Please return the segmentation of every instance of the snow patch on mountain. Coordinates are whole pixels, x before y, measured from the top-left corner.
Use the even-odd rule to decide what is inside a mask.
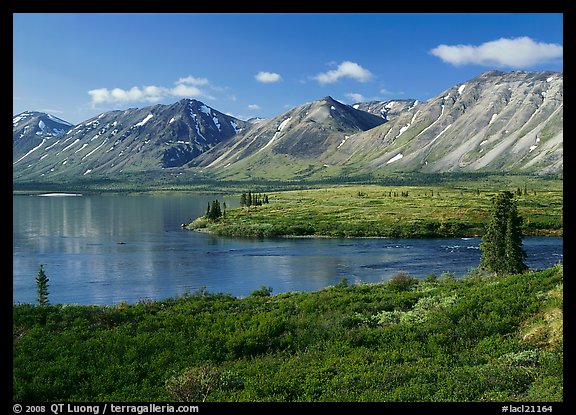
[[[290,121],[293,117],[288,117],[288,118],[281,122],[278,127],[277,130],[270,141],[263,147],[259,150],[259,152],[261,151],[273,143],[280,134],[281,132]]]
[[[215,116],[213,116],[212,119],[213,122],[219,131],[221,131],[221,126],[217,117]]]
[[[451,124],[449,124],[446,128],[441,131],[438,135],[434,137],[432,141],[431,140],[430,144],[434,142],[445,132],[453,125]]]
[[[403,158],[403,154],[399,153],[386,162],[386,164],[389,164],[394,162]]]
[[[437,119],[415,136],[415,138],[423,134],[437,123],[442,117],[444,113],[445,108],[445,104],[441,104],[441,112]],[[443,98],[446,99],[450,94]]]
[[[234,130],[236,134],[240,132],[241,130],[238,126],[234,121],[230,120],[230,123]]]
[[[192,111],[192,107],[190,105],[190,114],[193,119],[195,124],[195,128],[198,135],[205,141],[207,141],[200,131],[199,124],[198,125],[197,115]]]
[[[29,155],[43,146],[46,141],[46,139],[43,139],[41,143],[37,146],[33,148],[21,157],[15,162],[12,164],[16,164],[17,163]]]
[[[90,156],[104,145],[108,140],[108,138],[105,138],[99,146],[98,146],[94,149],[88,153],[83,157],[82,157],[81,161],[83,161],[88,157]]]
[[[78,143],[81,140],[78,138],[69,145],[62,150],[60,151],[66,151],[71,147]],[[61,153],[57,153],[57,155],[59,154]]]
[[[142,121],[136,124],[135,123],[135,127],[141,127],[145,125],[149,120],[153,118],[153,114],[148,114]]]
[[[337,149],[341,149],[339,148],[346,142],[349,137],[348,135],[345,135],[341,142],[337,147]]]

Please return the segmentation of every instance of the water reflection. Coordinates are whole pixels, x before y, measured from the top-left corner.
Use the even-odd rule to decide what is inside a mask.
[[[115,304],[121,301],[134,302],[144,298],[160,299],[179,295],[205,287],[210,291],[245,296],[262,286],[272,287],[273,293],[316,290],[340,282],[344,276],[351,282],[379,282],[389,278],[399,271],[406,271],[417,277],[424,277],[432,273],[453,272],[458,276],[463,275],[480,262],[479,238],[445,240],[331,239],[294,238],[263,240],[224,238],[181,230],[180,224],[205,213],[207,203],[217,198],[231,207],[239,205],[237,200],[218,195],[178,194],[123,196],[92,196],[49,198],[22,196],[13,196],[13,298],[15,302],[36,302],[35,281],[39,264],[43,264],[50,281],[50,300],[54,303],[80,303]],[[526,264],[533,268],[545,268],[562,260],[562,238],[525,238],[524,246],[529,256]]]

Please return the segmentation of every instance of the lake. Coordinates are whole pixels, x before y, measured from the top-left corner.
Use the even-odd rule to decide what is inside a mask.
[[[166,193],[133,195],[89,195],[13,196],[13,303],[35,303],[37,298],[35,280],[41,263],[49,280],[49,298],[52,304],[65,303],[111,305],[124,301],[131,303],[146,299],[159,300],[202,289],[215,293],[221,292],[243,297],[264,286],[272,288],[273,294],[291,291],[314,291],[337,283],[346,277],[350,283],[370,283],[388,280],[401,270],[421,279],[432,273],[450,272],[459,278],[480,263],[479,238],[446,239],[384,239],[278,238],[262,240],[220,237],[184,230],[180,226],[205,213],[208,203],[216,199],[231,208],[240,206],[237,198],[191,193]],[[563,238],[527,237],[523,243],[528,256],[526,263],[531,269],[542,269],[563,261]]]

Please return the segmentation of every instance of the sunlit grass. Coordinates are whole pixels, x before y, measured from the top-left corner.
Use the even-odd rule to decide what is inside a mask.
[[[390,237],[464,237],[481,236],[485,225],[489,219],[492,205],[490,201],[496,190],[463,189],[437,186],[398,186],[350,185],[316,189],[283,191],[268,193],[270,204],[254,207],[246,207],[229,210],[224,220],[209,226],[211,231],[222,234],[240,234],[243,226],[257,227],[264,226],[270,234],[259,236],[296,235]],[[525,220],[524,235],[562,235],[562,189],[552,188],[526,191],[516,197],[520,214]]]

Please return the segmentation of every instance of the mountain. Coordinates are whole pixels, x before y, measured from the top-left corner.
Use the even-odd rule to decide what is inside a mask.
[[[397,172],[506,172],[528,174],[563,174],[563,74],[558,72],[488,71],[468,81],[451,87],[425,102],[414,100],[375,101],[346,105],[329,97],[301,105],[273,118],[243,121],[226,115],[195,100],[184,99],[173,104],[107,112],[75,126],[45,113],[27,112],[13,117],[13,180],[22,182],[37,180],[53,181],[89,177],[110,176],[122,172],[190,172],[228,180],[259,179],[295,180],[374,175],[379,176]]]
[[[413,110],[400,113],[393,121],[350,137],[337,152],[327,159],[328,163],[344,165],[359,173],[401,171],[444,172],[467,171],[498,171],[545,174],[550,173],[561,173],[563,168],[563,74],[554,72],[506,72],[490,71],[466,82],[449,88],[427,102],[420,104]]]
[[[467,172],[476,171],[536,174],[560,174],[563,169],[563,75],[557,72],[489,71],[475,78],[447,89],[425,103],[413,100],[374,101],[346,106],[329,97],[291,110],[219,145],[195,159],[191,164],[204,168],[204,172],[219,178],[238,179],[252,178],[283,179],[323,178],[335,176],[383,175],[393,172]]]
[[[386,121],[392,121],[401,114],[412,109],[420,103],[420,101],[412,99],[405,99],[401,100],[375,101],[364,102],[360,102],[352,105],[353,108],[371,113],[372,114],[380,116]]]
[[[229,141],[220,144],[193,160],[189,165],[203,168],[219,177],[236,179],[253,177],[268,178],[281,178],[285,179],[303,177],[309,174],[310,167],[322,162],[325,157],[338,149],[353,134],[369,130],[386,122],[383,118],[341,103],[328,96],[322,99],[296,107],[270,120],[263,120],[243,134],[239,134]]]
[[[43,112],[31,111],[26,111],[13,117],[13,160],[14,162],[53,138],[63,135],[73,127],[73,124],[51,115]]]
[[[34,136],[34,144],[25,144],[35,150],[24,152],[14,150],[13,178],[18,180],[43,178],[56,180],[60,177],[69,177],[87,175],[107,175],[123,171],[142,171],[183,166],[195,157],[253,125],[224,114],[196,100],[183,99],[171,105],[158,105],[137,109],[128,109],[124,111],[112,111],[104,113],[57,134],[41,136],[41,141]],[[23,143],[27,143],[32,139],[25,135],[18,139]],[[22,114],[14,118],[20,126]]]

